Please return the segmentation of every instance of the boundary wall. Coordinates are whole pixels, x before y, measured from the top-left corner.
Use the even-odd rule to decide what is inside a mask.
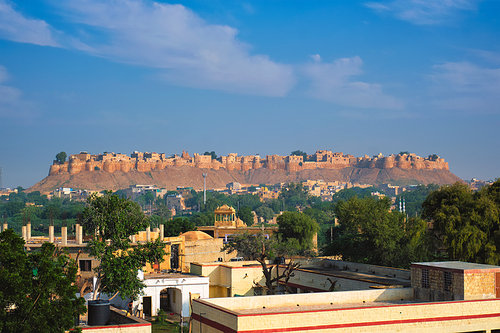
[[[260,333],[283,332],[422,332],[438,332],[442,333],[453,332],[478,331],[492,332],[500,329],[500,299],[465,301],[422,303],[412,303],[413,288],[402,288],[387,290],[344,292],[248,297],[236,299],[227,298],[219,299],[198,300],[193,303],[193,332],[230,332]]]

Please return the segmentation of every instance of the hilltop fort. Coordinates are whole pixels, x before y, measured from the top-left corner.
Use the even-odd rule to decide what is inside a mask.
[[[111,173],[118,171],[126,173],[132,170],[140,172],[148,172],[156,170],[162,170],[170,166],[180,167],[187,166],[203,169],[210,169],[217,170],[221,169],[246,171],[264,168],[268,170],[283,170],[289,172],[297,172],[305,170],[324,169],[341,169],[348,168],[389,169],[393,168],[421,170],[449,170],[448,163],[437,155],[432,155],[426,158],[421,157],[414,154],[402,154],[386,156],[380,154],[370,157],[366,155],[362,157],[356,157],[338,152],[334,153],[328,150],[319,150],[312,155],[307,155],[306,161],[303,156],[292,155],[288,156],[268,155],[263,159],[259,155],[239,156],[234,153],[214,159],[209,155],[201,155],[194,153],[192,157],[184,150],[181,156],[175,155],[167,157],[164,153],[133,152],[130,156],[114,153],[106,153],[94,155],[86,152],[70,155],[68,161],[61,163],[54,161],[50,168],[49,176],[65,172],[74,175],[84,171],[97,171],[101,170]]]

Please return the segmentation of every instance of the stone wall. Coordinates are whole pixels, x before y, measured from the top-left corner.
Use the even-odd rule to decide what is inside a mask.
[[[380,154],[371,158],[367,156],[357,158],[351,155],[345,155],[341,152],[333,152],[325,150],[319,150],[314,154],[308,156],[308,160],[304,161],[303,156],[291,156],[269,155],[264,159],[257,155],[242,156],[232,153],[227,156],[222,156],[215,160],[209,155],[200,155],[196,153],[192,157],[184,150],[181,156],[176,155],[168,157],[164,154],[152,153],[133,152],[130,157],[123,154],[108,153],[95,155],[84,153],[70,155],[69,160],[61,164],[55,160],[49,171],[49,175],[54,175],[63,172],[68,172],[73,175],[83,171],[101,170],[112,173],[117,171],[128,172],[133,169],[142,172],[148,172],[156,169],[161,170],[168,166],[188,166],[205,169],[221,169],[247,171],[253,169],[265,168],[269,170],[284,170],[290,172],[317,169],[340,169],[349,167],[389,169],[394,168],[424,170],[449,170],[448,163],[436,156],[425,158],[413,154],[409,154],[384,156]]]

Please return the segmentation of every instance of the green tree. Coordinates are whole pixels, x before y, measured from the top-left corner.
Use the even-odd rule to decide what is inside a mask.
[[[429,195],[422,205],[422,217],[432,222],[434,227],[447,251],[449,258],[453,260],[457,260],[498,265],[500,261],[500,224],[499,220],[500,208],[496,201],[497,190],[500,185],[500,180],[497,180],[492,186],[486,187],[477,192],[473,193],[468,186],[460,183],[444,186]]]
[[[313,249],[313,237],[318,232],[319,228],[318,224],[306,214],[298,212],[284,212],[283,214],[277,217],[278,230],[278,234],[283,241],[290,241],[296,244],[295,247],[301,251]]]
[[[340,240],[344,243],[345,249],[342,253],[344,260],[349,260],[366,263],[391,265],[397,248],[396,244],[400,236],[397,232],[400,229],[390,223],[397,223],[398,219],[391,219],[389,215],[390,201],[386,197],[381,200],[374,198],[359,199],[358,197],[354,197],[346,201],[342,201],[337,204],[335,210],[336,215],[343,230]],[[403,221],[403,215],[399,221],[402,227]]]
[[[171,220],[165,222],[164,235],[166,237],[174,237],[178,236],[182,233],[195,230],[197,229],[195,223],[190,221],[186,218],[182,218],[178,217]]]
[[[309,194],[303,187],[302,183],[295,183],[291,182],[287,187],[282,189],[279,195],[280,199],[284,200],[287,208],[290,209],[294,209],[302,207],[306,207],[308,203]]]
[[[244,206],[240,208],[238,212],[238,217],[248,226],[249,226],[253,225],[254,221],[254,214],[251,207],[249,206]]]
[[[259,206],[255,211],[256,215],[264,219],[264,221],[268,221],[272,220],[274,216],[274,212],[271,208],[264,206]]]
[[[24,252],[24,240],[15,234],[11,228],[0,233],[0,331],[5,333],[16,332],[64,332],[75,326],[75,316],[86,313],[85,300],[80,297],[76,297],[77,287],[74,283],[78,269],[75,261],[70,259],[68,255],[55,247],[52,243],[44,243],[39,251],[30,253]]]
[[[190,221],[191,221],[197,226],[213,226],[215,221],[215,217],[213,211],[212,213],[208,212],[203,212],[205,213],[198,213],[194,214],[190,217]]]
[[[422,204],[430,193],[439,189],[439,186],[435,184],[428,184],[427,186],[423,185],[420,185],[413,189],[402,193],[396,196],[396,203],[399,207],[399,202],[404,199],[405,207],[405,212],[407,216],[412,217],[416,217],[420,216],[422,209]]]
[[[307,153],[300,150],[295,150],[290,153],[291,156],[303,156],[303,161],[306,161],[307,159]]]
[[[343,260],[387,266],[407,268],[411,261],[429,261],[433,252],[432,241],[432,236],[427,227],[426,223],[420,220],[412,220],[406,223],[404,215],[396,211],[390,211],[391,201],[387,196],[380,199],[372,197],[362,198],[354,197],[346,201],[339,201],[335,208],[335,213],[341,226],[334,228],[335,237],[333,242],[327,246],[324,252],[325,255],[343,255]]]
[[[67,156],[66,152],[62,151],[60,153],[56,154],[55,159],[56,157],[56,161],[60,164],[64,164],[66,160]]]
[[[282,240],[277,237],[268,238],[264,233],[253,235],[246,233],[237,236],[223,246],[221,250],[229,253],[236,252],[246,260],[255,260],[261,264],[266,283],[265,289],[269,295],[275,294],[277,281],[289,278],[295,269],[299,267],[299,264],[290,259],[283,270],[277,270],[277,266],[270,264],[269,261],[279,257],[284,257],[295,253],[297,250],[292,242]],[[276,273],[272,272],[276,269]]]
[[[210,155],[214,161],[215,160],[217,159],[217,153],[216,155],[215,151],[211,151],[211,152],[206,151],[204,154],[205,155]]]
[[[318,248],[323,248],[326,244],[330,242],[332,237],[332,229],[331,229],[334,225],[334,219],[331,202],[323,202],[310,207],[304,209],[303,213],[307,215],[313,219],[317,222],[319,226],[318,237]]]
[[[145,198],[145,203],[149,205],[153,204],[156,198],[155,194],[151,192],[147,192],[144,196],[145,197],[144,200]]]
[[[132,245],[129,236],[133,235],[150,225],[138,204],[128,199],[121,198],[112,194],[111,191],[107,191],[104,196],[100,197],[94,194],[90,196],[87,202],[88,206],[83,210],[82,219],[83,225],[87,233],[96,236],[87,244],[87,250],[89,254],[100,261],[100,265],[94,269],[97,280],[95,291],[92,299],[96,299],[99,292],[114,296],[119,293],[122,299],[128,297],[135,300],[145,285],[137,278],[137,271],[143,267],[144,262],[161,262],[165,254],[164,247],[159,238],[155,241]]]
[[[153,214],[161,217],[165,219],[165,220],[169,220],[170,219],[172,215],[172,211],[164,204],[159,204],[155,210],[154,209]]]

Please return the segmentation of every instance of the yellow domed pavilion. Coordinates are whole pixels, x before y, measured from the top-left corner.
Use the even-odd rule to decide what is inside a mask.
[[[236,217],[236,212],[234,208],[225,204],[217,208],[214,212],[215,217],[215,221],[214,226],[219,227],[246,227],[246,225],[240,218]]]

